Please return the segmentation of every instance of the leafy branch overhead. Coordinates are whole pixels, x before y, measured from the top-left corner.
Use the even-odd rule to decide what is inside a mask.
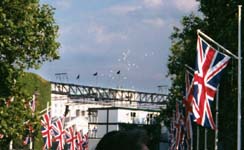
[[[0,2],[0,45],[1,63],[5,63],[19,69],[31,68],[35,67],[35,68],[45,61],[59,58],[57,50],[59,46],[59,42],[56,42],[58,27],[55,23],[53,16],[53,8],[47,5],[40,6],[37,1],[35,2],[29,0],[25,1],[23,0],[17,1],[19,0],[11,1],[4,0]]]

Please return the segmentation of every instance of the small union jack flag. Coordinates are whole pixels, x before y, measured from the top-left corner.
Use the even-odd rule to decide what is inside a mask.
[[[53,141],[58,142],[57,150],[63,150],[64,148],[64,143],[65,129],[64,131],[62,121],[63,120],[59,119],[57,121],[52,124],[52,129],[54,136],[54,137]]]
[[[216,129],[216,128],[212,115],[211,111],[210,104],[214,99],[217,87],[218,86],[223,69],[227,66],[230,57],[224,54],[217,51],[206,42],[199,36],[198,35],[197,46],[197,54],[196,65],[194,75],[194,87],[193,94],[194,98],[193,111],[196,123],[205,127],[211,128],[212,129]]]
[[[42,127],[41,130],[43,131],[41,131],[44,142],[43,150],[44,148],[44,150],[48,149],[52,147],[52,130],[51,119],[50,112],[47,113],[42,116],[43,117],[43,121],[42,119],[41,122]]]
[[[66,135],[66,143],[68,144],[69,148],[69,150],[76,150],[76,145],[77,147],[76,142],[76,138],[77,138],[74,131],[73,127],[69,127],[67,131],[66,129],[65,137]]]
[[[174,150],[175,144],[175,112],[173,112],[170,125],[170,130],[169,141],[170,145],[169,150]]]
[[[28,135],[24,138],[23,145],[27,145],[30,144],[31,140],[31,137]]]
[[[190,73],[187,71],[186,70],[185,77],[185,84],[186,82],[185,89],[185,96],[183,100],[183,103],[185,107],[185,126],[186,138],[184,139],[186,144],[186,149],[190,150],[191,148],[191,140],[193,135],[192,134],[192,125],[191,121],[192,111],[192,105],[193,95],[192,97],[193,89],[193,85],[190,78]]]
[[[84,143],[83,138],[82,131],[78,131],[77,133],[76,131],[77,141],[77,149],[79,150],[83,150],[83,141]]]
[[[27,128],[28,127],[25,131],[24,140],[23,141],[23,145],[27,145],[31,143],[32,141],[32,135],[34,131],[34,130],[31,124],[27,124]]]
[[[88,131],[83,137],[83,143],[82,147],[83,145],[83,150],[88,150],[88,145],[89,141],[88,137],[89,133]]]
[[[175,117],[176,117],[175,120],[175,143],[174,148],[178,150],[181,149],[182,149],[182,145],[184,134],[183,130],[184,124],[184,118],[182,114],[179,109],[179,105],[177,101],[176,104],[176,110],[175,114],[176,112]]]

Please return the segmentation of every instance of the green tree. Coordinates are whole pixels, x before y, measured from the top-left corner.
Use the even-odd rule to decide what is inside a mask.
[[[59,58],[58,52],[59,44],[57,41],[57,37],[58,27],[54,19],[54,8],[48,5],[40,5],[38,0],[1,0],[0,3],[0,97],[1,101],[0,112],[0,134],[4,134],[4,138],[0,140],[0,148],[6,146],[12,138],[21,138],[24,130],[24,122],[28,120],[32,121],[36,125],[36,118],[31,116],[31,112],[26,109],[25,104],[30,100],[33,93],[21,92],[21,85],[17,79],[22,75],[25,69],[34,68],[39,68],[42,63],[46,61],[51,61]],[[13,99],[10,105],[6,107],[6,103],[8,99]]]
[[[167,116],[172,116],[172,112],[175,108],[175,101],[182,101],[183,97],[184,87],[185,80],[184,82],[185,74],[185,65],[189,65],[191,67],[195,66],[194,65],[195,53],[196,45],[195,47],[196,41],[196,30],[200,27],[206,26],[202,19],[201,19],[193,14],[188,15],[190,16],[186,16],[182,18],[181,23],[183,27],[182,29],[178,28],[179,27],[174,27],[174,31],[171,36],[170,38],[172,42],[171,45],[171,49],[170,47],[171,54],[168,59],[168,75],[171,77],[172,83],[168,97],[169,101],[168,105],[166,110],[163,111],[163,118],[167,118]],[[169,122],[166,122],[167,125],[169,125]]]
[[[244,1],[230,0],[232,1],[220,0],[215,1],[200,1],[199,10],[202,13],[200,17],[194,16],[193,14],[183,17],[182,22],[182,28],[175,27],[171,37],[172,44],[170,49],[171,51],[168,61],[169,74],[172,78],[172,87],[170,90],[170,97],[169,110],[165,111],[165,114],[174,108],[174,101],[178,99],[181,100],[183,95],[181,94],[185,86],[184,77],[185,69],[184,65],[186,64],[193,68],[195,64],[196,48],[196,30],[200,29],[215,40],[233,53],[237,55],[237,26],[238,28],[237,19],[237,4],[243,4]],[[236,137],[237,139],[237,60],[232,58],[222,77],[220,84],[219,103],[219,139],[220,147],[223,147],[227,149],[236,149],[237,142]],[[209,131],[208,138],[208,149],[214,149],[214,131]],[[214,116],[215,112],[215,103],[213,103],[212,111]],[[217,46],[209,42],[213,47],[217,48]],[[243,69],[243,60],[242,62],[242,71]],[[231,113],[228,111],[231,110]]]

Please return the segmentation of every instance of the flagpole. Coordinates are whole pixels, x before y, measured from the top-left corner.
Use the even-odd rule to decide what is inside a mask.
[[[13,150],[13,140],[11,140],[9,146],[9,150]]]
[[[197,124],[197,150],[199,150],[199,126]]]
[[[186,64],[185,63],[186,70],[188,73],[194,77],[194,73],[194,69]],[[191,141],[190,150],[193,150],[193,144],[194,140],[193,142],[193,136],[191,136]],[[191,131],[192,129],[192,124],[191,126]],[[189,72],[192,71],[193,73]],[[191,121],[191,120],[190,119],[190,121]]]
[[[119,72],[118,70],[116,74],[118,75],[118,88],[120,89],[122,87],[121,84],[121,78],[120,69]]]
[[[95,84],[97,87],[98,81],[98,75],[96,75],[95,78]]]
[[[239,57],[234,54],[227,49],[225,48],[221,45],[215,41],[207,35],[204,33],[199,29],[197,30],[197,34],[199,34],[203,36],[210,41],[215,44],[220,48],[222,49],[227,53],[237,59],[239,59]]]
[[[95,86],[97,86],[98,80],[98,73],[96,71],[93,75],[95,78]]]
[[[193,139],[193,135],[191,138],[191,143],[190,147],[191,145],[190,150],[193,150],[193,141],[194,143]]]
[[[193,77],[194,75],[195,70],[191,67],[186,64],[185,63],[185,67],[194,73],[193,74],[191,73],[190,73]]]
[[[120,73],[119,76],[119,83],[118,87],[119,89],[122,88],[122,81]]]
[[[30,142],[30,148],[29,146],[30,150],[32,150],[33,144],[31,140]],[[32,138],[32,137],[31,136],[31,138]]]
[[[208,131],[206,127],[205,129],[205,135],[204,146],[204,150],[207,150],[207,133]]]
[[[238,5],[238,122],[237,141],[238,147],[237,145],[237,150],[241,150],[241,9],[242,5]]]
[[[49,102],[47,102],[47,108],[46,113],[48,113],[49,109]]]
[[[33,113],[32,111],[32,117],[33,117],[36,110],[36,102],[38,94],[38,93],[37,89],[36,89],[33,95],[32,99],[34,107],[34,109],[32,108]],[[31,150],[35,149],[33,148],[34,144],[34,136],[31,130],[31,135],[30,140],[31,138],[30,143],[30,148],[29,146],[30,150]]]
[[[215,135],[215,150],[218,150],[218,119],[219,109],[218,111],[219,107],[219,86],[217,87],[216,100],[216,115],[215,113],[216,117],[215,120],[216,118],[215,122],[216,126]]]

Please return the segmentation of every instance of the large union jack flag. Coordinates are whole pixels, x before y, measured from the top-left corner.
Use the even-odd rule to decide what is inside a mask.
[[[42,127],[41,130],[43,131],[41,131],[44,142],[44,144],[43,149],[46,150],[51,148],[52,146],[52,128],[51,121],[50,112],[47,113],[42,116],[43,117],[43,121],[42,119],[41,122]]]
[[[224,54],[217,51],[206,42],[199,36],[198,35],[197,46],[197,54],[196,65],[194,75],[193,100],[194,98],[193,107],[193,111],[196,123],[202,126],[207,127],[212,129],[216,129],[216,128],[212,115],[211,111],[210,104],[214,99],[217,87],[218,86],[223,69],[227,66],[230,57]]]
[[[57,150],[63,150],[64,148],[64,143],[65,129],[64,131],[62,121],[63,120],[59,119],[54,123],[53,122],[52,126],[54,137],[54,141],[58,142]]]

